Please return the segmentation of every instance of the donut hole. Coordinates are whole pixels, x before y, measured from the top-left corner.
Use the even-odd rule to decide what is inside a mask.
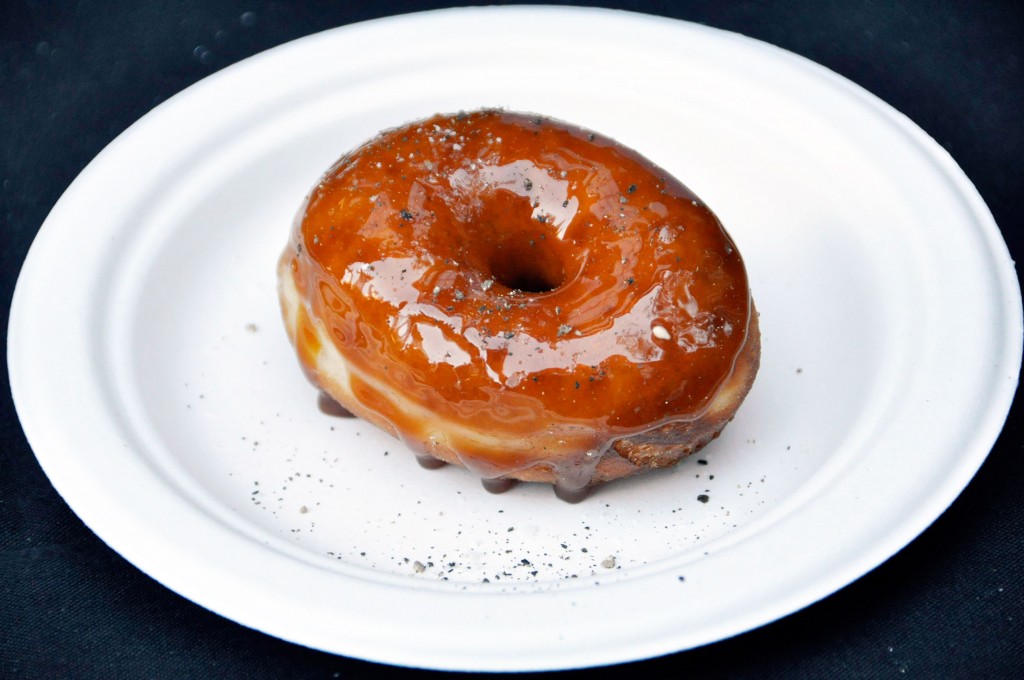
[[[565,281],[565,270],[558,254],[542,234],[519,234],[505,239],[495,247],[488,265],[496,282],[510,289],[528,293],[539,294],[552,291],[560,287]]]

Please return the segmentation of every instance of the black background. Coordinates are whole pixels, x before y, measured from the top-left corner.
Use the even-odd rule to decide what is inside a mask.
[[[432,2],[189,2],[32,2],[0,1],[0,296],[5,324],[16,277],[33,237],[61,193],[100,150],[147,111],[212,72],[285,41],[360,20],[450,5]],[[592,675],[663,671],[694,678],[922,677],[1024,677],[1024,524],[1022,443],[1016,402],[1009,423],[977,477],[948,511],[916,541],[873,572],[829,598],[779,622],[714,645],[637,664],[589,671]],[[164,678],[199,677],[294,678],[377,677],[395,674],[394,668],[328,655],[270,638],[216,616],[158,585],[105,546],[70,511],[44,477],[26,442],[10,400],[5,358],[0,417],[0,677]],[[1011,2],[913,2],[710,2],[594,3],[700,22],[761,39],[817,61],[871,91],[911,118],[951,153],[988,203],[1014,255],[1020,258],[1024,187],[1022,164],[1024,4]]]

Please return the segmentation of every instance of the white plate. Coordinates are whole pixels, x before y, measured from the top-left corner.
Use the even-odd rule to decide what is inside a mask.
[[[985,205],[948,155],[895,110],[821,67],[764,44],[704,27],[612,11],[509,8],[444,11],[365,23],[298,40],[220,72],[158,107],[102,152],[66,192],[43,226],[20,277],[11,318],[9,352],[13,392],[27,435],[53,484],[91,529],[134,564],[180,594],[247,626],[315,648],[381,662],[452,669],[548,669],[610,663],[668,653],[737,634],[797,610],[849,583],[899,550],[942,512],[976,472],[1003,424],[1017,380],[1021,345],[1021,297],[1006,248]],[[320,415],[280,327],[273,268],[303,194],[338,155],[381,129],[433,113],[487,105],[542,112],[602,131],[649,156],[688,184],[717,211],[745,255],[764,330],[763,366],[748,401],[718,443],[676,469],[609,486],[578,506],[560,503],[546,487],[522,487],[496,497],[461,470],[422,471],[397,442],[359,422]]]

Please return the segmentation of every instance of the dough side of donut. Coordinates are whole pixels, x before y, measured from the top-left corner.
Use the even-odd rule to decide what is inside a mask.
[[[498,449],[507,446],[507,437],[490,434],[458,422],[438,423],[438,415],[371,376],[348,364],[334,345],[323,323],[312,319],[295,284],[288,257],[283,257],[279,265],[279,297],[288,338],[299,350],[300,363],[312,383],[328,394],[347,410],[401,439],[417,453],[430,455],[447,463],[470,468],[487,479],[489,470],[464,459],[457,453],[460,448]],[[757,314],[753,304],[747,340],[732,373],[701,417],[691,421],[669,423],[645,432],[615,440],[600,456],[587,483],[596,484],[634,475],[645,470],[669,467],[701,449],[717,437],[732,419],[753,385],[760,361],[760,334]],[[367,408],[354,392],[352,379],[355,375],[389,404],[388,411],[408,413],[424,426],[420,432],[403,435],[376,410]],[[565,469],[578,464],[570,457],[562,462],[554,456],[544,462],[504,472],[501,477],[523,481],[556,484],[564,480]],[[429,437],[430,429],[442,429],[463,446],[451,446],[446,441]]]

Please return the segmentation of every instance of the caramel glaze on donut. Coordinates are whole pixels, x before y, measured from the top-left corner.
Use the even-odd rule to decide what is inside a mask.
[[[640,155],[607,138],[557,120],[495,109],[434,117],[385,132],[337,161],[314,189],[299,214],[279,267],[280,293],[287,329],[309,378],[351,412],[394,434],[420,455],[462,465],[484,478],[552,482],[564,492],[674,463],[716,438],[749,391],[759,364],[760,335],[742,258],[712,212],[687,188]]]

